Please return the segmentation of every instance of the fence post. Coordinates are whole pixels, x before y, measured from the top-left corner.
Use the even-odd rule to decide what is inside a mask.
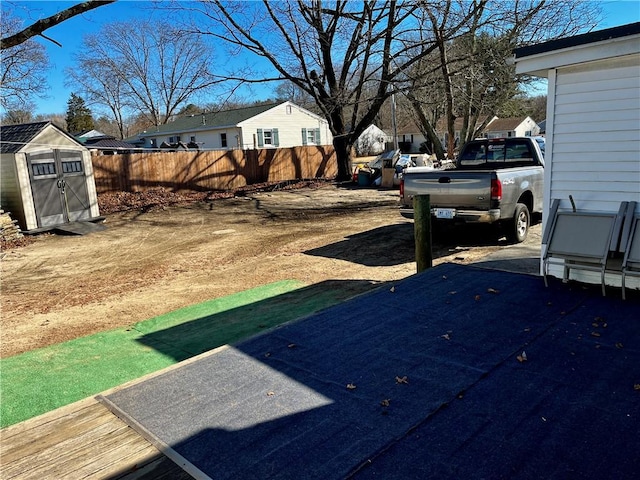
[[[413,197],[414,217],[414,226],[415,252],[417,268],[418,273],[432,267],[432,243],[431,224],[430,195],[417,195]]]

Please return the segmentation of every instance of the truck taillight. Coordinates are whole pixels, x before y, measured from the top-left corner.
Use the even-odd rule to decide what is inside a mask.
[[[404,179],[401,179],[400,181],[399,190],[399,194],[402,199],[404,196]]]
[[[491,180],[491,200],[496,200],[500,201],[502,198],[502,184],[500,180],[496,178]]]

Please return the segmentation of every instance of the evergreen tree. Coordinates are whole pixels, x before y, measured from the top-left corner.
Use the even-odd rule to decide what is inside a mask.
[[[72,92],[67,104],[67,111],[66,116],[67,130],[73,134],[78,134],[84,131],[90,130],[94,128],[94,121],[90,110],[86,105],[84,99]]]

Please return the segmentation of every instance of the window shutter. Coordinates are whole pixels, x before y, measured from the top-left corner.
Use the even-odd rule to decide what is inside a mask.
[[[274,128],[272,131],[273,145],[277,147],[279,144],[278,129]]]
[[[320,145],[322,144],[320,134],[320,128],[316,128],[318,129],[315,129],[315,141],[316,145]]]
[[[260,148],[264,146],[264,142],[263,131],[262,129],[258,129],[257,131],[258,141],[258,147],[260,147]]]
[[[306,128],[302,128],[302,146],[307,145],[307,130]]]

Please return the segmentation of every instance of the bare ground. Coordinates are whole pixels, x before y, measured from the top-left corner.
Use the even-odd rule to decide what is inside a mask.
[[[124,326],[189,305],[281,280],[295,279],[310,284],[341,280],[354,296],[385,282],[393,282],[415,273],[413,224],[398,215],[398,190],[382,190],[330,184],[313,184],[301,189],[264,192],[237,192],[237,197],[225,198],[204,195],[184,201],[176,207],[160,200],[153,209],[126,198],[136,209],[106,214],[105,230],[82,236],[46,234],[35,237],[22,246],[4,248],[2,255],[2,284],[0,334],[0,355],[4,357],[93,333]],[[445,238],[435,238],[434,264],[445,262],[473,263],[505,247],[494,235],[475,229],[465,229]]]

